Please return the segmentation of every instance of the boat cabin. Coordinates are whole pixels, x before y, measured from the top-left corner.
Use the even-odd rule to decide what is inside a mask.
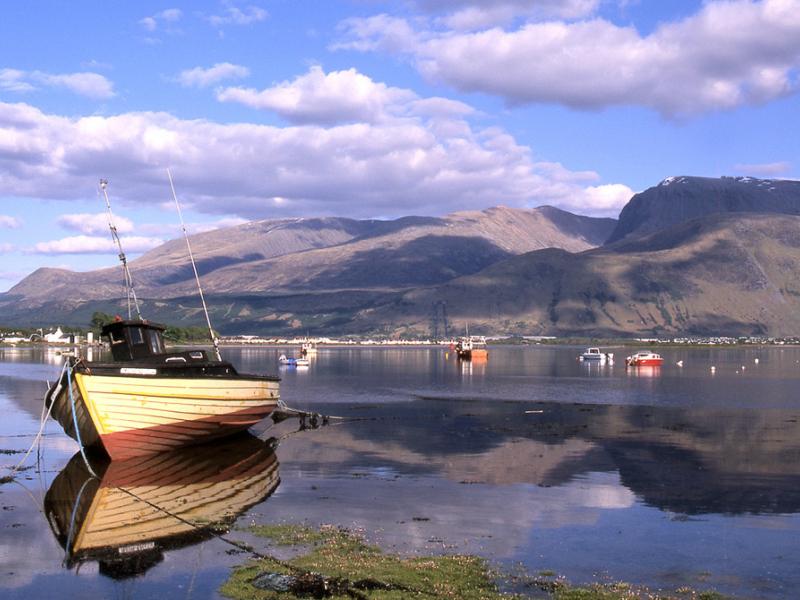
[[[147,321],[132,321],[120,320],[106,325],[102,328],[101,335],[107,337],[110,345],[114,361],[128,361],[148,358],[166,353],[163,337],[165,326]]]

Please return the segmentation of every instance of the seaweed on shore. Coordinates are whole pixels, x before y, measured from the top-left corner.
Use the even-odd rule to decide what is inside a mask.
[[[309,598],[399,600],[413,597],[420,598],[459,600],[506,600],[530,597],[566,600],[725,600],[724,596],[712,591],[698,592],[687,587],[672,593],[656,592],[621,582],[574,586],[549,571],[543,571],[536,577],[523,576],[517,579],[515,588],[529,591],[525,595],[501,592],[496,582],[502,577],[491,570],[483,558],[466,555],[444,555],[405,558],[383,552],[380,548],[366,543],[358,534],[331,525],[315,529],[299,525],[282,524],[250,527],[247,531],[270,540],[273,545],[299,548],[305,551],[286,561],[265,557],[253,560],[236,568],[220,589],[221,594],[235,600],[281,600],[293,598]]]
[[[382,552],[379,548],[367,544],[357,535],[349,531],[333,527],[325,527],[315,530],[294,524],[250,528],[253,533],[270,539],[276,545],[306,547],[308,552],[288,561],[289,569],[273,561],[258,559],[236,569],[220,591],[223,595],[239,600],[276,599],[299,597],[399,599],[413,597],[440,599],[488,600],[510,598],[498,591],[485,561],[479,557],[456,555],[403,558]]]

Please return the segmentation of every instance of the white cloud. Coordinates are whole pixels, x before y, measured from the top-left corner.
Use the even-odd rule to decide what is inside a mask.
[[[65,254],[116,254],[118,251],[117,247],[110,237],[103,237],[80,235],[35,244],[30,251],[35,254],[46,254],[50,255]],[[131,236],[120,239],[124,250],[128,253],[144,252],[162,244],[164,240],[156,238]]]
[[[528,22],[511,31],[496,27],[475,31],[459,31],[429,23],[418,30],[405,20],[384,15],[342,22],[343,39],[332,47],[409,54],[420,71],[431,80],[444,82],[461,90],[490,93],[504,98],[509,104],[532,103],[558,103],[587,110],[616,105],[644,105],[672,117],[766,102],[797,91],[800,65],[800,0],[715,0],[704,3],[697,13],[678,21],[661,24],[652,33],[642,36],[634,27],[623,27],[599,18],[574,22],[560,21]]]
[[[208,22],[217,27],[222,27],[228,25],[235,25],[242,26],[265,20],[269,15],[267,11],[255,5],[251,5],[241,8],[237,7],[233,2],[223,2],[224,8],[223,13],[218,15],[212,15],[207,17]]]
[[[393,53],[402,53],[413,54],[424,45],[423,35],[417,33],[409,22],[404,19],[382,14],[365,18],[352,18],[342,21],[337,28],[343,34],[343,38],[331,45],[331,49],[336,50],[381,51]]]
[[[361,217],[434,214],[493,205],[528,206],[571,203],[586,187],[604,184],[595,172],[572,172],[562,166],[532,160],[530,148],[518,144],[511,135],[499,128],[477,128],[459,117],[428,119],[407,115],[374,123],[354,123],[332,126],[305,125],[281,127],[243,123],[223,124],[200,119],[184,120],[165,113],[148,112],[74,118],[48,114],[26,104],[0,103],[0,153],[4,158],[4,168],[0,172],[0,196],[66,199],[83,198],[93,193],[98,172],[109,179],[111,194],[122,201],[158,206],[170,194],[164,169],[171,166],[180,199],[201,212],[250,218],[313,215],[335,215]]]
[[[16,246],[12,244],[8,243],[0,243],[0,254],[4,254],[13,252],[16,250]]]
[[[476,113],[474,108],[464,103],[445,98],[435,97],[411,101],[409,105],[410,112],[421,116],[440,117],[450,117],[467,116]]]
[[[417,0],[416,5],[425,10],[436,13],[447,13],[442,22],[447,26],[454,29],[473,29],[509,23],[518,18],[535,19],[574,19],[587,17],[597,12],[601,0],[495,0],[491,2],[483,2],[479,0]]]
[[[151,17],[145,17],[139,21],[140,25],[148,31],[154,31],[157,29],[158,23],[155,18]]]
[[[24,71],[17,70],[15,69],[5,68],[0,70],[0,90],[21,93],[33,91],[35,88],[30,82],[26,81],[27,75]]]
[[[182,17],[182,10],[175,8],[171,8],[160,12],[160,16],[164,21],[169,22],[174,22],[180,20]]]
[[[285,81],[274,86],[260,91],[246,88],[226,88],[216,93],[219,101],[238,102],[254,108],[272,110],[291,121],[299,123],[321,123],[328,124],[351,121],[374,122],[384,116],[388,107],[417,98],[413,92],[379,83],[353,69],[326,73],[318,66],[312,66],[307,74],[298,77],[292,81]]]
[[[98,99],[106,99],[114,96],[113,83],[104,76],[96,73],[89,72],[85,72],[66,74],[50,74],[36,71],[31,74],[31,78],[49,87],[60,87],[65,88],[77,94]]]
[[[150,32],[156,31],[161,23],[173,23],[178,21],[182,18],[183,14],[181,10],[177,8],[170,8],[159,12],[153,15],[142,18],[139,23],[143,28]]]
[[[0,228],[14,229],[18,228],[22,225],[22,221],[19,218],[0,214]]]
[[[218,63],[209,68],[196,67],[192,69],[185,70],[180,73],[177,78],[178,82],[185,87],[206,87],[220,82],[226,79],[236,79],[248,77],[251,72],[246,67],[225,62],[226,63]]]
[[[778,162],[755,164],[738,164],[734,167],[735,171],[746,175],[765,176],[778,176],[785,175],[791,171],[791,163],[784,161]]]
[[[98,99],[106,99],[114,96],[113,83],[105,77],[99,74],[91,72],[81,72],[65,74],[52,74],[39,71],[26,72],[14,69],[1,69],[0,74],[0,90],[15,92],[30,92],[36,90],[38,85],[48,87],[64,88],[77,94]]]
[[[594,214],[616,216],[619,212],[630,200],[635,193],[632,189],[625,185],[619,184],[608,184],[596,186],[590,186],[585,189],[573,199],[564,203],[566,207],[583,211],[588,211]]]
[[[107,214],[103,212],[91,214],[83,213],[62,215],[57,219],[57,223],[66,229],[86,234],[105,233],[109,231],[109,227]],[[118,215],[114,215],[114,223],[119,233],[129,232],[133,230],[133,223],[128,219]]]

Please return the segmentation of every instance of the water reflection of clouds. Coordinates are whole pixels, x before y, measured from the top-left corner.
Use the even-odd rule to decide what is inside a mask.
[[[558,488],[524,484],[509,484],[498,490],[491,485],[465,483],[429,477],[404,476],[388,478],[364,474],[361,470],[335,479],[324,476],[316,476],[303,469],[282,471],[282,488],[259,513],[258,522],[297,519],[297,506],[303,506],[303,519],[318,524],[333,522],[368,532],[381,544],[403,552],[432,552],[444,550],[472,553],[476,552],[501,559],[512,557],[526,544],[533,530],[580,526],[592,527],[603,511],[627,508],[635,497],[607,474],[597,474]],[[331,513],[332,505],[336,507],[335,516]]]

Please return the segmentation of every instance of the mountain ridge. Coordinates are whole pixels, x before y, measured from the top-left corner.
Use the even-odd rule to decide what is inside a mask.
[[[466,274],[472,273],[509,256],[554,245],[577,251],[601,244],[611,231],[616,221],[575,215],[553,207],[518,209],[499,206],[480,211],[464,211],[441,217],[404,217],[390,221],[341,219],[335,217],[258,221],[191,236],[192,246],[206,294],[287,294],[352,289],[356,290],[395,291],[436,284]],[[46,268],[37,270],[0,297],[0,318],[9,313],[22,314],[12,304],[23,301],[31,315],[57,297],[68,306],[120,297],[123,292],[119,266],[85,273]],[[129,262],[139,298],[158,300],[190,296],[196,293],[192,269],[188,262],[183,240],[173,240]]]
[[[192,238],[213,320],[221,332],[279,335],[307,332],[334,334],[427,335],[445,312],[457,332],[468,322],[475,333],[587,336],[644,336],[692,334],[795,335],[800,328],[800,182],[738,178],[675,177],[636,195],[623,210],[620,221],[586,218],[551,207],[513,209],[502,207],[454,213],[445,217],[408,217],[391,221],[357,221],[332,217],[254,222]],[[119,267],[85,274],[41,268],[0,298],[0,321],[23,325],[46,316],[65,324],[85,325],[93,310],[124,311]],[[130,262],[147,317],[182,325],[201,324],[202,314],[182,241],[176,240]]]
[[[628,236],[644,235],[687,220],[717,213],[746,212],[792,214],[800,214],[800,181],[771,179],[759,179],[751,177],[726,177],[716,178],[689,176],[672,176],[663,180],[657,185],[635,195],[621,211],[616,228],[606,243],[613,243]]]

